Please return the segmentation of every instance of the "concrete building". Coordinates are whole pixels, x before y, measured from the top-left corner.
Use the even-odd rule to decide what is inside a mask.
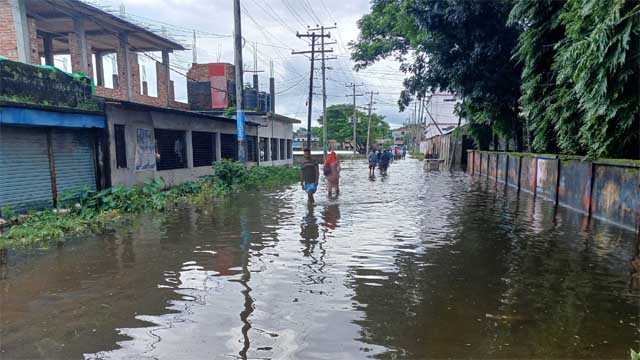
[[[293,124],[299,124],[299,120],[291,118],[275,113],[275,82],[273,77],[270,78],[270,93],[258,91],[258,75],[253,76],[253,88],[245,88],[243,92],[245,104],[245,116],[246,120],[258,125],[258,133],[257,138],[251,135],[247,137],[248,149],[258,148],[258,156],[255,162],[260,166],[293,166],[292,148],[293,144]],[[210,63],[206,64],[193,64],[188,73],[188,85],[189,105],[191,110],[206,114],[221,116],[235,104],[235,69],[233,65],[224,63]],[[251,157],[250,162],[254,162]]]
[[[55,206],[60,193],[85,188],[99,190],[116,184],[137,185],[148,179],[161,178],[169,185],[178,184],[212,174],[211,164],[221,159],[237,159],[237,140],[235,120],[211,113],[189,110],[189,105],[175,101],[169,74],[169,56],[172,51],[185,49],[179,43],[78,0],[41,1],[37,0],[0,0],[0,56],[9,60],[0,61],[0,71],[8,72],[0,80],[0,208],[7,207],[17,211]],[[291,129],[296,120],[268,113],[256,113],[247,115],[247,154],[250,163],[269,165],[292,165]],[[161,54],[155,63],[157,84],[150,84],[142,79],[138,58],[149,52]],[[53,67],[61,56],[70,59],[72,75]],[[106,71],[103,62],[107,59],[113,60],[114,73]]]
[[[109,183],[104,169],[106,147],[106,141],[103,135],[105,126],[104,114],[92,99],[90,82],[85,78],[76,78],[55,69],[46,69],[8,60],[0,60],[0,209],[9,209],[13,211],[24,211],[55,206],[62,195],[83,188],[94,190],[104,188]]]
[[[259,156],[259,166],[293,166],[294,162],[293,157],[293,124],[299,124],[300,120],[295,119],[272,113],[249,113],[245,116],[247,120],[258,125]]]
[[[184,50],[183,45],[79,0],[60,0],[52,1],[30,0],[0,0],[0,55],[16,61],[31,64],[56,66],[53,59],[67,56],[70,60],[72,72],[80,72],[93,79],[95,86],[95,95],[101,97],[167,107],[173,107],[187,109],[189,105],[174,101],[173,85],[170,79],[170,53],[176,50]],[[157,84],[149,84],[141,78],[139,60],[140,55],[146,58],[148,52],[155,52],[159,54],[154,68],[147,70],[156,72]],[[115,66],[112,73],[105,72],[104,60],[115,59]],[[157,90],[157,96],[149,96],[149,88],[153,85]]]
[[[212,164],[222,159],[230,159],[237,160],[237,140],[235,120],[213,115],[127,102],[114,102],[105,104],[105,111],[109,132],[110,178],[112,184],[136,185],[148,179],[161,178],[168,186],[191,181],[203,176],[212,175]],[[257,143],[258,125],[249,120],[246,127],[247,141],[247,156],[249,162],[258,163],[259,157]]]
[[[315,150],[321,149],[322,147],[320,143],[320,139],[312,134],[310,144],[307,141],[308,130],[301,128],[293,133],[293,140],[295,143],[299,143],[301,148],[309,147],[310,149]]]

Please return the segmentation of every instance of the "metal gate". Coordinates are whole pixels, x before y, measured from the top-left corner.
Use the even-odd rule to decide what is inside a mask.
[[[77,191],[87,186],[91,191],[96,189],[95,158],[93,137],[90,130],[80,130],[56,128],[52,134],[52,146],[55,169],[56,186],[59,199],[62,192]]]
[[[30,209],[40,209],[53,206],[53,202],[46,129],[42,128],[5,126],[0,125],[0,208],[8,206],[11,210],[21,212]]]
[[[234,134],[220,134],[221,144],[221,159],[227,159],[238,160],[237,147],[237,136]]]

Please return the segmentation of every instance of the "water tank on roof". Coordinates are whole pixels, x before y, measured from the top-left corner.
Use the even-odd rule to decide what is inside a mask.
[[[244,90],[244,106],[246,110],[257,110],[258,108],[258,94],[256,90],[251,88],[247,88],[245,89]]]
[[[268,111],[267,106],[267,94],[264,92],[259,92],[258,95],[258,102],[259,106],[258,110],[262,112],[264,112]]]

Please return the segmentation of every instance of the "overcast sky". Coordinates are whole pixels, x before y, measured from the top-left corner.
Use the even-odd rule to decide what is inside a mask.
[[[398,112],[396,103],[402,84],[403,77],[395,61],[384,61],[358,73],[352,70],[353,64],[349,58],[348,42],[356,39],[358,35],[357,20],[369,11],[369,0],[242,0],[242,35],[247,41],[243,49],[244,69],[254,69],[253,42],[257,42],[258,70],[266,71],[259,74],[261,89],[268,89],[269,61],[274,60],[276,84],[276,112],[297,118],[306,123],[310,64],[308,57],[301,55],[292,55],[290,50],[310,50],[309,42],[296,38],[296,31],[305,32],[308,26],[337,24],[338,30],[331,30],[331,39],[339,43],[330,47],[339,59],[326,62],[331,69],[327,71],[327,105],[352,102],[352,97],[344,96],[353,92],[344,85],[354,82],[360,86],[356,89],[358,94],[370,91],[379,92],[374,97],[376,112],[384,115],[394,128],[400,126],[410,114]],[[224,62],[233,63],[233,0],[92,0],[94,4],[107,6],[110,10],[119,11],[122,4],[127,15],[132,20],[152,26],[158,32],[162,31],[191,49],[194,28],[197,36],[197,59],[199,63],[214,62]],[[172,58],[173,68],[185,73],[192,61],[192,51],[175,52]],[[182,75],[171,73],[176,85],[176,97],[186,98],[186,82]],[[322,99],[319,94],[313,97],[313,121],[322,115]],[[318,65],[314,83],[315,93],[321,94],[321,79]],[[358,106],[365,106],[369,99],[362,96],[356,98]],[[245,73],[245,82],[251,82],[251,73]],[[153,74],[148,74],[149,82],[153,81]]]

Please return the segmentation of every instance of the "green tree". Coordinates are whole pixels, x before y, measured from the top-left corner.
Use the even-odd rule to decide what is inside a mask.
[[[339,143],[351,143],[353,139],[353,124],[351,120],[353,116],[353,106],[346,104],[331,105],[327,107],[327,119],[328,123],[327,130],[327,135],[329,140],[335,140]],[[372,113],[371,118],[371,131],[370,138],[372,142],[380,138],[386,138],[390,136],[391,131],[388,123],[384,121],[384,117],[377,114]],[[368,121],[368,115],[361,111],[356,110],[358,121],[356,128],[357,147],[360,152],[364,151],[366,144]],[[324,141],[321,128],[317,133],[321,143]],[[323,120],[321,116],[318,121],[322,126]]]
[[[559,101],[573,104],[581,113],[577,125],[569,124],[569,129],[578,128],[578,132],[569,132],[565,128],[568,124],[562,123],[555,124],[559,135],[558,145],[566,152],[587,152],[591,157],[614,156],[639,156],[640,106],[640,4],[637,0],[614,0],[608,1],[586,0],[568,0],[565,6],[566,11],[559,18],[565,29],[565,38],[556,45],[557,53],[554,59],[554,67],[558,73],[557,83],[570,90],[563,93],[564,98]]]
[[[495,135],[513,143],[518,150],[522,144],[522,125],[518,108],[520,67],[511,57],[517,42],[519,28],[507,24],[508,15],[511,9],[511,3],[507,1],[427,0],[373,0],[371,13],[359,20],[360,35],[358,41],[350,44],[353,50],[352,57],[356,62],[356,70],[361,69],[387,57],[392,57],[402,62],[400,69],[409,76],[404,82],[404,89],[399,100],[399,106],[402,111],[414,98],[420,99],[435,91],[451,91],[464,101],[457,111],[470,121],[471,131],[482,147],[487,147],[489,138]]]
[[[523,64],[521,105],[532,134],[534,151],[557,151],[574,154],[588,154],[594,157],[611,156],[638,157],[638,108],[639,104],[638,81],[638,44],[640,32],[640,4],[636,1],[623,0],[609,1],[542,0],[517,0],[511,12],[510,23],[519,23],[523,27],[515,57]]]
[[[530,135],[532,149],[539,152],[558,152],[556,124],[560,122],[568,124],[577,124],[576,119],[579,115],[574,106],[569,106],[559,100],[564,97],[558,96],[571,90],[560,85],[556,85],[557,73],[553,67],[553,60],[556,53],[555,45],[564,38],[564,28],[560,21],[560,16],[564,11],[565,0],[517,0],[511,12],[509,22],[513,24],[518,24],[523,28],[514,57],[523,65],[521,88],[522,94],[520,100],[524,116]]]

